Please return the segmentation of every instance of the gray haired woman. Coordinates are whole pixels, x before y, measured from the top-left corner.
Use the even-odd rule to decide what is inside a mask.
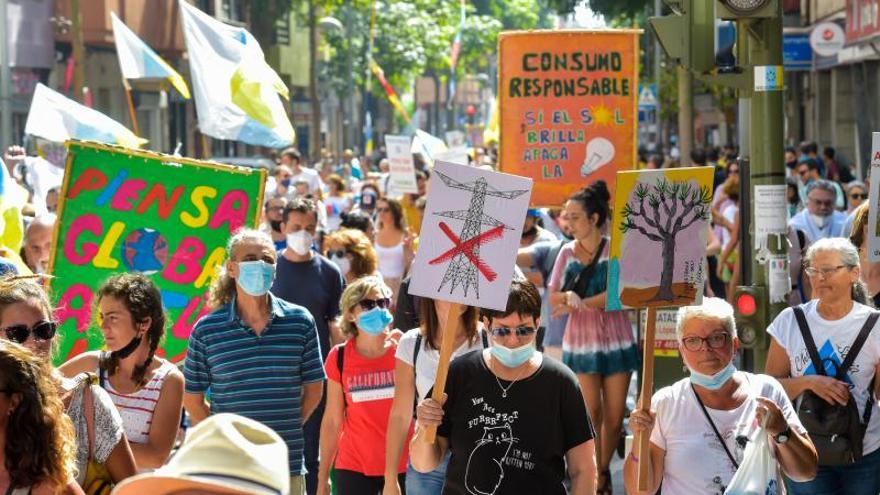
[[[757,435],[757,426],[763,424],[780,467],[789,477],[800,480],[810,480],[816,472],[816,452],[781,385],[771,377],[737,370],[732,361],[739,346],[732,306],[720,298],[704,298],[701,305],[684,307],[679,310],[676,331],[680,353],[691,375],[654,394],[650,410],[640,407],[630,415],[630,426],[635,433],[650,434],[650,455],[639,459],[637,451],[627,457],[624,468],[624,478],[628,493],[655,493],[662,482],[663,495],[687,495],[699,493],[723,493],[742,461],[745,443]],[[636,488],[640,463],[648,463],[648,492],[639,492]],[[771,481],[766,493],[777,493]]]
[[[874,379],[880,365],[880,333],[874,327],[877,319],[869,319],[875,311],[867,305],[864,285],[860,280],[860,263],[857,249],[849,240],[842,238],[825,238],[812,244],[805,255],[806,272],[813,288],[813,300],[783,311],[769,326],[768,333],[772,336],[765,371],[780,381],[790,399],[800,405],[817,397],[828,404],[846,406],[852,395],[860,418],[869,417],[862,442],[861,458],[849,464],[821,461],[816,479],[806,482],[791,482],[789,486],[791,494],[877,494],[880,490],[880,414],[877,410],[877,393],[880,389],[880,382]],[[827,457],[831,449],[819,440],[818,432],[813,432],[820,458]],[[867,332],[861,346],[854,345],[862,331]],[[818,373],[816,360],[821,361]],[[803,407],[800,415],[808,414]],[[855,354],[848,356],[855,347]]]

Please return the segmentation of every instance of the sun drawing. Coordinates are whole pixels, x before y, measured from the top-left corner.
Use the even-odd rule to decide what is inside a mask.
[[[597,125],[601,126],[610,125],[613,120],[613,115],[610,109],[600,104],[599,106],[593,107],[592,112],[593,120]]]

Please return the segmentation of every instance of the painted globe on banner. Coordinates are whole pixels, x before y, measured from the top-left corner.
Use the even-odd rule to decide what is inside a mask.
[[[158,231],[148,228],[139,228],[128,235],[121,246],[123,264],[130,270],[150,274],[162,269],[167,260],[168,252],[168,245],[166,239]]]

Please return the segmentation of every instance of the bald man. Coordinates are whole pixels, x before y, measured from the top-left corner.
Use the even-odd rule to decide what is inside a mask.
[[[28,267],[35,273],[45,273],[48,269],[52,243],[53,232],[56,220],[55,214],[47,214],[36,218],[28,227],[25,233],[24,241],[22,250],[24,259]]]

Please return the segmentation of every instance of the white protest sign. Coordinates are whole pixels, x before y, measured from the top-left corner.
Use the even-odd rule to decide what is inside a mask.
[[[415,169],[411,149],[411,140],[409,136],[386,135],[385,140],[386,147],[389,164],[389,174],[390,179],[388,188],[398,193],[410,193],[417,194],[418,190],[415,173]]]
[[[466,148],[466,136],[464,132],[457,130],[445,131],[446,144],[450,150],[462,148]]]
[[[532,186],[532,179],[439,161],[434,166],[421,228],[420,245],[413,266],[409,294],[503,311],[506,307],[510,283],[514,273],[515,260]]]
[[[880,226],[878,226],[878,210],[880,198],[880,132],[872,132],[872,143],[870,169],[870,188],[868,200],[869,202],[869,215],[867,229],[867,243],[869,261],[874,262],[880,261]]]
[[[464,148],[459,148],[455,149],[452,149],[448,151],[438,153],[433,157],[436,160],[463,165],[469,165],[467,150]]]

